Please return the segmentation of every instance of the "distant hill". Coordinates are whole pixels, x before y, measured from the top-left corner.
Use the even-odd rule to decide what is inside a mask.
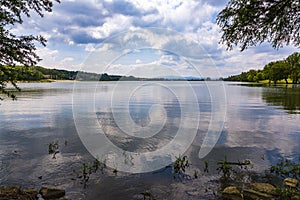
[[[163,77],[159,77],[159,78],[167,80],[180,81],[185,81],[183,80],[190,81],[204,81],[204,78],[189,76],[184,77],[180,76],[161,76]]]
[[[48,69],[43,67],[37,66],[33,67],[32,68],[32,69],[42,73],[43,77],[43,78],[57,80],[76,80],[74,79],[81,81],[117,81],[121,79],[123,77],[121,76],[116,75],[100,74],[87,72],[77,71],[72,71],[57,69]]]
[[[77,71],[71,71],[59,69],[51,69],[38,66],[27,67],[23,66],[13,66],[15,67],[7,66],[2,66],[8,69],[7,70],[11,72],[11,76],[14,80],[19,81],[41,81],[49,79],[54,80],[67,80],[90,81],[171,81],[180,81],[184,80],[191,81],[203,81],[203,78],[191,77],[170,76],[154,78],[140,78],[132,76],[109,75],[105,73],[101,74],[87,72]],[[10,78],[0,74],[0,81],[6,81]]]
[[[7,66],[2,66],[6,68],[6,70],[10,72],[10,76],[13,80],[20,81],[40,81],[48,79],[55,80],[69,80],[90,81],[117,81],[121,79],[128,80],[136,80],[136,78],[134,77],[124,77],[116,75],[101,74],[86,72],[76,71],[72,71],[57,69],[50,69],[39,66],[26,67],[24,66],[13,66],[15,67]],[[9,77],[5,75],[0,75],[0,81],[5,81],[9,80]]]

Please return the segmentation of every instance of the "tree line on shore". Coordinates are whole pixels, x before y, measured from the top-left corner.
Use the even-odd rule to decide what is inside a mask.
[[[16,65],[18,66],[3,66],[3,68],[5,68],[8,73],[6,73],[0,74],[0,80],[3,81],[13,80],[14,81],[39,81],[44,79],[63,80],[75,80],[76,77],[78,72],[76,71],[71,71],[55,69],[50,69],[38,66],[29,66],[31,67],[20,65]],[[90,79],[94,79],[98,75],[91,73],[87,73]]]
[[[103,74],[99,75],[101,74],[86,72],[72,71],[57,69],[50,69],[39,66],[29,66],[31,67],[19,65],[17,66],[3,66],[8,73],[1,73],[0,71],[0,81],[11,81],[9,80],[18,81],[40,81],[49,79],[56,80],[73,80],[96,81],[115,81],[119,80],[123,77],[122,76]]]
[[[251,82],[259,82],[264,80],[268,80],[269,84],[272,82],[275,84],[280,80],[284,80],[286,84],[290,83],[295,84],[300,83],[300,53],[296,52],[282,60],[271,62],[265,65],[263,69],[256,70],[252,69],[246,72],[242,72],[242,73],[238,75],[230,76],[229,77],[224,79],[226,81],[230,81]]]
[[[55,80],[67,80],[90,81],[139,81],[146,80],[159,81],[168,80],[163,78],[140,78],[132,76],[110,75],[106,73],[100,74],[88,72],[77,71],[73,71],[58,69],[50,69],[39,66],[29,66],[18,65],[14,66],[3,66],[0,72],[0,82],[21,81],[37,81],[50,80],[48,79]],[[2,72],[4,69],[5,73]]]

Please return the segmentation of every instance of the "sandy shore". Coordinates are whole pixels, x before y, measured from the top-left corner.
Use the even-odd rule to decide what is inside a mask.
[[[51,79],[52,82],[79,82],[76,80],[53,80]]]

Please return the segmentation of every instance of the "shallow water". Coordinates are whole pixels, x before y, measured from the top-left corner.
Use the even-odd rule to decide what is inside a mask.
[[[198,154],[212,116],[211,95],[205,82],[192,82],[188,85],[177,82],[150,83],[136,89],[137,82],[123,82],[121,87],[116,87],[116,82],[101,82],[94,89],[94,83],[88,82],[77,82],[74,91],[74,83],[35,83],[19,84],[23,91],[18,94],[18,101],[5,100],[0,103],[0,185],[19,185],[38,188],[42,185],[55,186],[65,188],[70,199],[137,199],[141,198],[140,193],[149,190],[160,199],[198,199],[211,197],[212,192],[207,192],[207,188],[212,185],[218,176],[215,170],[211,170],[210,175],[202,175],[204,160],[208,160],[213,169],[214,162],[225,158],[234,161],[248,159],[252,162],[254,171],[262,172],[285,157],[298,161],[300,153],[300,88],[270,87],[250,87],[233,83],[225,83],[226,102],[225,106],[227,110],[222,131],[215,148],[204,159],[199,159]],[[189,130],[188,126],[198,124],[197,133],[191,144],[185,153],[189,158],[192,164],[189,174],[195,169],[200,170],[200,178],[195,180],[182,182],[173,179],[171,169],[167,168],[153,172],[138,174],[131,174],[119,172],[116,176],[111,169],[106,169],[104,174],[92,175],[85,190],[76,175],[81,171],[82,162],[90,162],[93,158],[82,143],[78,134],[78,123],[74,123],[74,108],[77,108],[76,112],[90,112],[98,122],[107,137],[118,147],[128,151],[141,153],[154,151],[163,147],[172,141],[179,129],[180,123],[184,123],[185,130]],[[136,128],[129,133],[125,126],[131,126],[132,122],[141,128],[153,125],[152,130],[158,130],[153,136],[144,138],[134,136],[140,133]],[[60,151],[54,160],[48,153],[48,142],[59,140]],[[193,98],[186,87],[191,87],[197,98],[197,110],[194,106]],[[116,122],[116,117],[121,116],[128,111],[131,121],[127,118],[119,117]],[[185,104],[189,113],[185,113],[182,108]],[[187,115],[187,120],[181,119],[182,115]],[[81,98],[74,99],[76,95]],[[164,122],[161,127],[159,122]],[[198,120],[194,116],[200,116]]]

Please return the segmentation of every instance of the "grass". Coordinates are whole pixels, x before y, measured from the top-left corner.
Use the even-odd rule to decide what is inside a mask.
[[[278,80],[277,83],[278,84],[286,84],[285,80],[283,78],[282,80]],[[269,84],[269,80],[263,80],[259,81],[259,83],[268,84]],[[288,78],[288,80],[287,78],[288,84],[292,84],[292,79]],[[272,82],[271,80],[271,84],[274,84],[273,80]]]

